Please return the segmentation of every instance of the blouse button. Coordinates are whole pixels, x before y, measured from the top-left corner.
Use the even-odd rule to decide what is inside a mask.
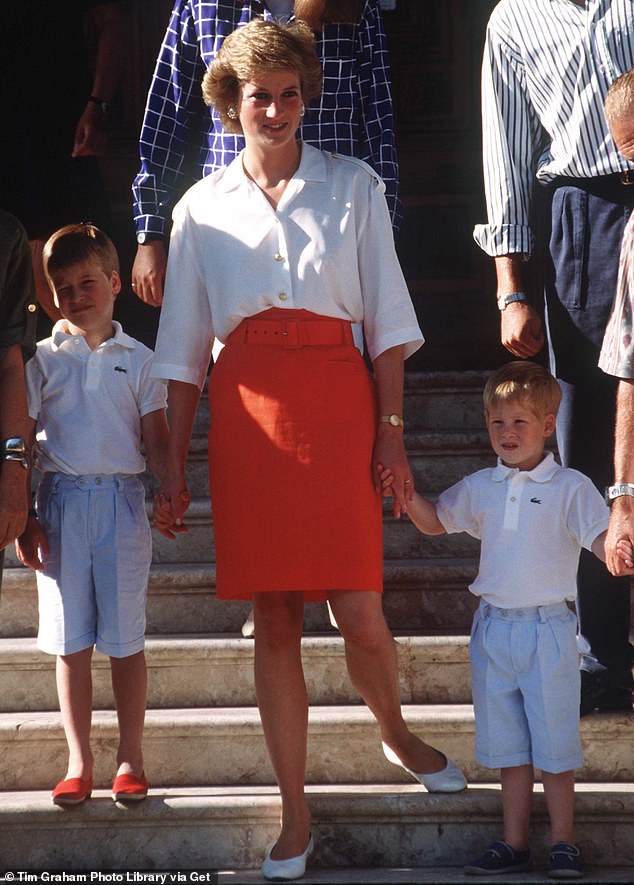
[[[517,500],[516,497],[512,496],[510,500],[513,502],[515,502]]]
[[[279,300],[284,301],[286,301],[288,297],[286,293],[282,292],[283,293],[279,293]]]
[[[31,313],[36,312],[37,308],[36,304],[30,302],[27,306],[27,311]]]
[[[284,260],[283,256],[278,252],[273,256],[275,261],[280,262]]]

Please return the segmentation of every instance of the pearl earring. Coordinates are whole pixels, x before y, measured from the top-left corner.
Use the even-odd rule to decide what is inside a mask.
[[[304,104],[302,103],[300,110],[300,117],[303,117],[305,114],[306,109]]]

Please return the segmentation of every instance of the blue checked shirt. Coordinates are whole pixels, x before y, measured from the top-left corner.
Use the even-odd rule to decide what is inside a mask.
[[[141,168],[132,185],[136,231],[162,235],[165,230],[165,220],[175,202],[192,183],[231,162],[244,145],[242,137],[225,132],[215,111],[204,106],[201,90],[202,77],[227,35],[256,16],[273,17],[261,0],[201,2],[194,0],[176,0],[159,56],[149,93],[140,139]],[[323,91],[307,110],[301,128],[301,138],[316,147],[366,160],[384,180],[393,228],[398,231],[402,215],[398,192],[398,171],[395,144],[387,47],[378,0],[367,0],[358,25],[325,23],[321,34],[317,34],[316,43],[324,74]]]

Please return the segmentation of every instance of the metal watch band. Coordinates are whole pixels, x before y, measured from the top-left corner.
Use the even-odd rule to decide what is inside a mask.
[[[4,440],[0,445],[0,461],[18,461],[25,469],[29,469],[30,463],[28,447],[25,440],[20,437],[15,437]]]
[[[508,305],[515,302],[526,302],[528,299],[525,293],[520,291],[499,296],[497,300],[498,307],[500,311],[505,310]]]
[[[634,483],[620,483],[606,487],[605,492],[605,497],[606,503],[610,504],[617,498],[627,496],[634,497]]]

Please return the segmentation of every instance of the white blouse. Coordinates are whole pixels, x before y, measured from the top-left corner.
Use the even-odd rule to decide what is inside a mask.
[[[152,374],[157,377],[195,384],[202,390],[215,337],[222,343],[243,319],[271,308],[301,309],[362,324],[371,360],[393,346],[404,344],[406,358],[416,351],[424,341],[395,251],[392,230],[382,182],[364,161],[320,151],[303,143],[300,166],[288,184],[276,210],[242,168],[242,153],[229,165],[193,185],[175,207],[165,288]]]

